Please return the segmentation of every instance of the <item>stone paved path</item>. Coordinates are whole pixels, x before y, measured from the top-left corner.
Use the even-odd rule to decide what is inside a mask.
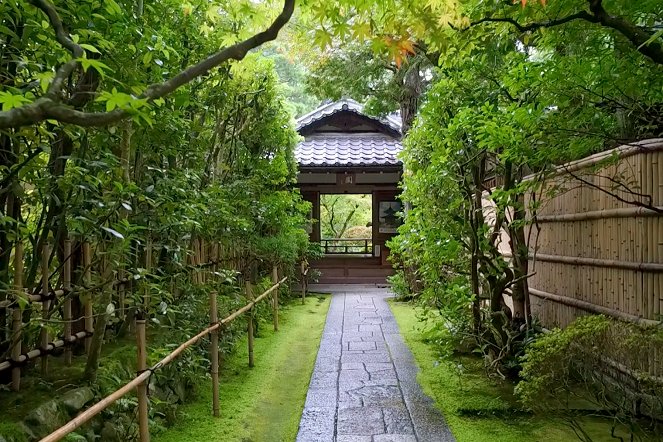
[[[385,298],[392,296],[388,290],[365,286],[326,286],[333,295],[297,438],[300,442],[451,442],[455,441],[442,416],[433,406],[431,400],[423,394],[416,380],[417,369],[410,351],[403,341]]]

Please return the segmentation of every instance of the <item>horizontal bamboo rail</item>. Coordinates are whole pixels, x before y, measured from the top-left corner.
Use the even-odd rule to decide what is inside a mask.
[[[40,303],[46,301],[50,301],[67,295],[84,293],[92,289],[88,287],[84,287],[73,290],[69,289],[50,290],[45,294],[29,294],[28,289],[24,289],[22,294],[18,294],[18,296],[31,303]],[[114,280],[111,284],[114,288],[123,286],[131,281],[127,278]],[[16,299],[1,301],[0,304],[0,309],[12,307],[16,302]]]
[[[0,372],[16,365],[22,365],[27,362],[45,355],[51,354],[57,349],[63,347],[68,344],[72,344],[82,339],[87,337],[86,331],[82,331],[71,335],[68,340],[61,339],[48,343],[46,347],[32,350],[19,356],[16,361],[11,360],[7,360],[1,363],[0,364]]]
[[[591,258],[559,255],[555,255],[536,253],[535,255],[531,255],[527,258],[531,261],[538,261],[560,263],[574,265],[583,265],[608,268],[615,268],[639,271],[644,272],[663,272],[663,264],[659,263],[645,263],[629,261]],[[512,253],[501,253],[505,258],[512,258]]]
[[[199,333],[182,344],[172,352],[154,365],[141,373],[131,381],[110,395],[100,401],[52,433],[40,440],[40,442],[55,442],[60,440],[84,424],[125,395],[149,379],[153,372],[170,363],[189,347],[196,343],[205,336],[218,329],[222,326],[231,322],[242,314],[250,310],[259,302],[271,294],[281,286],[288,278],[284,278],[246,305],[220,321],[207,327]]]
[[[658,326],[662,322],[647,319],[609,308],[594,304],[578,299],[558,295],[532,288],[529,289],[530,294],[540,298],[552,301],[569,306],[581,309],[590,312],[600,314],[643,325],[652,326]]]
[[[558,174],[563,174],[569,172],[573,172],[594,166],[603,161],[615,155],[620,159],[624,159],[637,154],[648,152],[653,152],[663,150],[663,138],[655,138],[629,143],[613,149],[595,154],[582,159],[570,162],[564,165],[555,167],[554,171]],[[537,175],[524,176],[524,180],[529,180],[536,179]]]
[[[534,221],[538,223],[566,222],[594,220],[610,218],[624,218],[639,217],[660,216],[660,213],[644,207],[629,207],[625,208],[611,209],[593,211],[578,213],[573,213],[557,215],[538,215]],[[663,206],[659,207],[656,208],[663,211]]]

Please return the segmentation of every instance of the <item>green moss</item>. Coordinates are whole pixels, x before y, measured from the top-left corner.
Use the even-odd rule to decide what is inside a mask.
[[[154,442],[223,441],[291,441],[295,439],[329,304],[329,297],[308,297],[304,306],[298,300],[282,310],[279,332],[274,333],[268,323],[260,325],[260,335],[256,338],[254,350],[255,364],[253,369],[248,369],[246,339],[240,340],[234,353],[225,361],[220,376],[221,418],[211,417],[211,388],[207,388],[208,380],[201,381],[200,393],[195,402],[182,407],[176,426],[153,438]]]
[[[8,437],[12,435],[13,439],[8,439],[14,442],[27,442],[28,440],[21,429],[18,426],[18,424],[11,422],[0,422],[0,436]]]
[[[445,417],[458,442],[480,442],[484,441],[497,442],[564,442],[579,440],[571,428],[567,426],[561,417],[533,415],[522,410],[513,394],[514,385],[509,382],[488,378],[479,359],[467,356],[461,356],[446,360],[440,357],[434,346],[423,341],[419,329],[421,325],[416,316],[415,308],[409,304],[391,301],[391,307],[405,341],[413,353],[420,370],[418,380],[426,394],[432,398]],[[586,417],[581,420],[583,430],[587,432],[593,441],[614,441],[610,434],[612,424],[607,419]]]

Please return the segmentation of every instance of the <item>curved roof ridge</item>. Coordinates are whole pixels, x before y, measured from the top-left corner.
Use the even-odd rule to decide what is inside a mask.
[[[380,123],[399,133],[401,132],[401,122],[390,116],[383,118],[366,115],[363,111],[364,106],[352,99],[345,98],[334,102],[326,104],[300,117],[296,121],[296,130],[300,131],[303,128],[315,122],[341,111],[350,111]]]

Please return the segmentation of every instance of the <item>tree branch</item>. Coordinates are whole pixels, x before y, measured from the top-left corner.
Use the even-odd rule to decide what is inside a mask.
[[[45,13],[48,18],[50,23],[54,30],[56,39],[61,45],[71,53],[74,59],[59,67],[53,80],[49,86],[46,94],[53,99],[57,99],[57,95],[64,89],[64,85],[66,80],[76,68],[79,64],[78,59],[84,56],[85,52],[81,46],[73,42],[69,35],[65,30],[62,21],[53,4],[46,0],[30,0],[31,4]]]
[[[558,19],[541,22],[535,22],[524,25],[511,18],[505,17],[487,17],[477,21],[470,23],[469,27],[462,29],[464,31],[474,26],[490,22],[496,22],[509,23],[515,27],[521,32],[525,32],[534,31],[541,28],[545,28],[557,26],[576,20],[584,20],[591,23],[599,24],[605,27],[610,28],[620,33],[630,41],[637,51],[646,56],[659,65],[663,64],[663,45],[657,41],[650,41],[655,34],[628,21],[621,17],[614,16],[608,13],[604,8],[602,4],[602,0],[587,0],[589,4],[589,12],[584,10]]]
[[[589,187],[596,189],[612,197],[621,202],[631,205],[644,208],[663,215],[663,210],[651,203],[652,200],[651,195],[643,195],[651,202],[649,203],[644,203],[635,199],[629,200],[607,189],[582,178],[578,175],[574,174],[568,167],[564,166],[564,171],[574,179]],[[630,192],[628,193],[634,194],[634,192]]]
[[[83,48],[71,40],[68,34],[65,30],[62,22],[53,4],[46,0],[30,0],[30,3],[45,13],[49,20],[51,25],[54,29],[57,41],[72,54],[75,58],[79,58],[83,56],[84,52]]]
[[[654,41],[648,42],[654,35],[654,33],[646,30],[620,17],[610,15],[603,7],[602,0],[588,0],[590,4],[590,9],[601,25],[614,29],[625,37],[636,47],[637,51],[648,57],[659,65],[663,65],[663,46],[660,42]]]
[[[62,103],[55,95],[62,89],[53,85],[58,81],[63,82],[62,74],[69,75],[77,63],[73,59],[60,68],[46,95],[27,105],[0,112],[0,128],[16,128],[38,123],[48,119],[87,127],[108,125],[131,115],[127,110],[118,109],[108,112],[84,112],[76,110]],[[282,11],[267,29],[241,42],[222,49],[204,60],[183,70],[167,81],[150,85],[139,98],[146,98],[150,101],[166,96],[180,87],[207,73],[214,68],[229,60],[242,60],[249,51],[265,43],[276,39],[280,30],[286,25],[294,12],[295,0],[285,0]],[[32,3],[47,14],[55,30],[58,41],[78,58],[83,55],[82,49],[69,39],[53,6],[45,0],[31,0]]]
[[[520,24],[514,19],[506,17],[486,17],[471,23],[469,27],[464,29],[465,30],[478,25],[489,22],[499,22],[508,23],[514,26],[521,32],[528,32],[543,28],[558,26],[575,20],[585,20],[596,24],[599,21],[593,16],[585,11],[580,11],[580,12],[558,19],[541,22],[536,22],[524,25]]]

